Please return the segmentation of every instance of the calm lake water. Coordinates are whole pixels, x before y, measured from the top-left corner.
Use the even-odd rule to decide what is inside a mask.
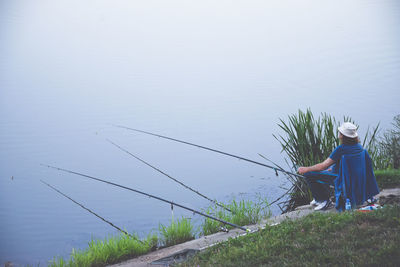
[[[171,220],[170,205],[107,185],[41,167],[40,163],[55,165],[120,183],[198,209],[207,208],[208,202],[110,145],[105,139],[110,139],[199,191],[220,201],[232,199],[255,199],[258,193],[271,201],[280,195],[286,182],[283,176],[278,177],[269,169],[195,148],[113,127],[111,124],[119,124],[168,135],[261,161],[258,152],[279,163],[284,163],[279,145],[272,135],[280,133],[277,122],[300,109],[311,108],[315,114],[326,112],[340,118],[349,114],[360,126],[360,134],[379,122],[384,129],[390,127],[393,116],[400,113],[400,2],[394,1],[187,1],[36,1],[2,0],[0,4],[0,264],[10,261],[23,265],[27,264],[44,265],[55,256],[68,257],[73,248],[85,248],[92,237],[100,239],[117,231],[41,183],[41,178],[117,225],[144,236],[151,231],[156,231],[160,222],[166,224]],[[190,216],[198,224],[200,217],[176,208],[174,216]],[[272,210],[276,215],[280,211],[275,205]]]

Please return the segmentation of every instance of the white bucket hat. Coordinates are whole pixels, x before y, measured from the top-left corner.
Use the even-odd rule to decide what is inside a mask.
[[[338,128],[339,132],[343,134],[345,136],[350,138],[354,138],[358,136],[357,130],[357,126],[349,122],[345,122],[340,126]]]

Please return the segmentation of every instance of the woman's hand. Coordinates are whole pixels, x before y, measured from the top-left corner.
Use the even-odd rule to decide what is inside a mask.
[[[299,167],[297,172],[300,174],[303,174],[310,171],[308,169],[310,168],[307,167]]]

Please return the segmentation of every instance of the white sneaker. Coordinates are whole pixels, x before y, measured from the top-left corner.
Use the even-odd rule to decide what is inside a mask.
[[[330,202],[329,200],[325,200],[327,201],[323,201],[318,204],[319,205],[315,207],[314,210],[316,211],[320,210],[324,210],[329,206]]]
[[[314,198],[309,204],[313,206],[317,206],[320,202],[317,202]]]

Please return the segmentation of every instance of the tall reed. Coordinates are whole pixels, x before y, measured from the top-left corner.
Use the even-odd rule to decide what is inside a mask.
[[[393,122],[392,123],[393,129],[386,130],[381,139],[379,143],[380,153],[382,160],[383,169],[391,168],[398,169],[400,168],[400,114],[393,118]]]

